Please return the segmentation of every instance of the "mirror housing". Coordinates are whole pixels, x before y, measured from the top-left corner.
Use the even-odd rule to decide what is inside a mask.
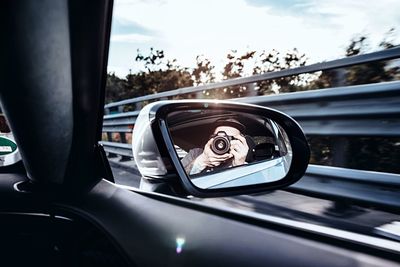
[[[308,165],[310,154],[309,146],[302,130],[296,121],[284,113],[268,108],[254,105],[223,101],[197,100],[179,100],[175,101],[160,101],[145,106],[141,111],[138,117],[133,131],[132,144],[133,153],[136,164],[144,179],[152,179],[160,181],[175,181],[179,179],[184,192],[188,195],[199,197],[214,197],[247,194],[283,188],[298,181],[304,174]],[[261,117],[274,122],[285,135],[290,145],[290,160],[284,174],[278,179],[253,183],[241,183],[237,185],[230,183],[225,187],[217,186],[207,187],[196,185],[193,178],[184,168],[181,161],[182,156],[174,143],[170,128],[172,124],[170,114],[181,114],[191,111],[202,111],[203,116],[209,112],[225,114],[240,114],[249,118],[254,117]],[[221,176],[225,171],[231,179],[244,178],[269,168],[271,161],[264,160],[226,169],[210,174],[203,175],[202,179]],[[187,123],[197,118],[196,112],[192,112],[193,114]]]

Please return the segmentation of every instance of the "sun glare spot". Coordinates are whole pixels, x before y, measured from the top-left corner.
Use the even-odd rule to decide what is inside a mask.
[[[176,253],[179,254],[181,253],[183,249],[183,245],[185,244],[185,239],[183,238],[178,237],[176,240]]]

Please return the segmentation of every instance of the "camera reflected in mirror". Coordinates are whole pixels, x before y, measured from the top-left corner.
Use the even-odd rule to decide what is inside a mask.
[[[285,132],[280,125],[269,118],[257,115],[242,112],[210,109],[201,109],[173,112],[168,115],[167,120],[168,127],[172,141],[183,168],[193,184],[202,189],[214,189],[240,186],[264,183],[277,181],[285,177],[290,167],[292,156],[291,145]]]

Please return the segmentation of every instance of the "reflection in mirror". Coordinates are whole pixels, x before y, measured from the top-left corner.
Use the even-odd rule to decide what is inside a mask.
[[[288,137],[282,127],[269,118],[257,115],[234,111],[206,109],[201,109],[173,112],[168,115],[167,122],[169,130],[174,146],[183,168],[193,184],[202,189],[215,189],[273,182],[284,178],[288,172],[292,158],[292,150]]]

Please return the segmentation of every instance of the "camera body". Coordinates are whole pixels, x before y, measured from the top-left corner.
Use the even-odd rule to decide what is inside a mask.
[[[214,138],[211,144],[211,150],[217,155],[222,155],[229,152],[230,151],[231,141],[234,140],[235,140],[235,138],[231,136],[228,136],[225,131],[220,131],[210,137],[213,138]]]

